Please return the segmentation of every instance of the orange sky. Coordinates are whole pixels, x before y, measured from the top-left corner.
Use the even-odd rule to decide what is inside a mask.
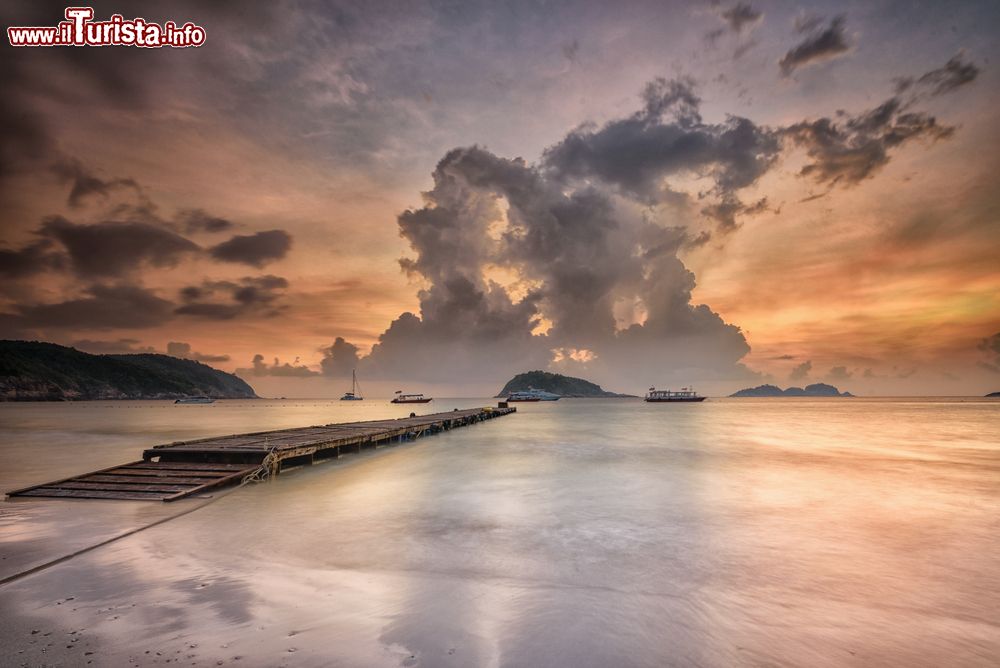
[[[262,395],[337,396],[354,364],[374,395],[403,387],[454,395],[495,391],[525,363],[573,372],[625,393],[684,379],[717,394],[768,381],[782,386],[827,381],[858,394],[979,394],[1000,389],[999,353],[983,342],[1000,333],[995,55],[996,6],[972,2],[914,12],[862,3],[798,6],[761,2],[747,22],[735,23],[711,3],[637,3],[624,13],[586,2],[505,12],[487,3],[457,13],[417,4],[396,10],[350,6],[289,12],[257,5],[242,13],[182,3],[135,12],[152,20],[194,20],[207,28],[208,42],[198,50],[3,49],[5,96],[1,182],[4,337],[52,340],[94,351],[166,350],[179,341],[220,369],[241,371]],[[605,298],[622,312],[654,312],[630,340],[598,328]],[[0,12],[6,25],[48,25],[60,19],[59,7],[13,3]],[[726,137],[735,117],[748,119],[762,144],[752,167]],[[800,128],[826,117],[843,135],[834,152]],[[676,156],[654,142],[679,135],[713,143],[710,149]],[[361,362],[320,365],[337,336],[358,347]],[[660,259],[632,260],[674,228],[687,236]],[[409,310],[422,319],[365,359],[395,319]],[[858,130],[889,99],[900,103],[888,125]],[[729,199],[743,206],[729,224],[706,210]],[[591,208],[550,228],[552,213],[586,201]],[[841,41],[827,52],[809,46],[825,29]],[[884,153],[859,176],[856,157],[876,148]],[[483,147],[440,164],[451,148]],[[465,301],[459,280],[469,280],[478,302]],[[228,223],[209,230],[193,212]],[[697,287],[687,289],[678,267],[692,271]],[[537,333],[554,324],[546,340],[522,338]],[[96,6],[99,18],[121,8]],[[534,288],[538,305],[520,301]],[[701,303],[718,317],[698,316]],[[840,170],[823,181],[819,169]],[[451,377],[436,371],[454,363]]]

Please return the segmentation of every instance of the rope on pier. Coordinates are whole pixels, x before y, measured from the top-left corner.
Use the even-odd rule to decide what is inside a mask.
[[[276,451],[278,446],[274,446],[268,452],[257,469],[254,470],[244,476],[240,484],[241,486],[250,483],[256,483],[265,481],[277,474],[279,465],[279,459]]]

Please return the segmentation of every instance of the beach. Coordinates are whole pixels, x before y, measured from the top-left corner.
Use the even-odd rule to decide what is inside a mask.
[[[15,578],[0,587],[2,665],[365,666],[990,666],[1000,655],[1000,457],[997,401],[972,399],[711,399],[699,405],[656,405],[618,398],[520,404],[516,415],[284,473],[272,481],[169,504],[151,502],[20,499],[0,503],[0,578]],[[181,407],[163,402],[100,402],[0,405],[0,489],[6,490],[134,460],[144,447],[184,438],[406,415],[412,410],[378,401],[250,400]],[[438,399],[422,412],[490,405],[495,399]],[[23,576],[17,575],[136,529],[135,533]]]

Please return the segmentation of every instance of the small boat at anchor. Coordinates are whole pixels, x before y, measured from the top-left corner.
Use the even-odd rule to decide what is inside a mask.
[[[697,394],[692,388],[684,387],[680,391],[662,390],[656,390],[655,387],[650,387],[644,399],[647,402],[659,403],[660,402],[700,402],[705,400],[705,397]]]
[[[174,404],[193,405],[213,404],[216,399],[205,396],[199,396],[195,397],[188,397],[175,400]]]
[[[352,390],[344,394],[340,399],[342,401],[360,401],[365,399],[360,392],[356,377],[356,370],[352,370]]]
[[[398,404],[419,403],[430,403],[433,399],[429,397],[424,397],[424,395],[420,393],[412,394],[407,394],[397,389],[396,395],[391,401],[390,403]]]

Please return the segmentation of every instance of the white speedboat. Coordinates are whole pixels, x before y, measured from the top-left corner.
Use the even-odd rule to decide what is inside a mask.
[[[174,404],[211,404],[215,402],[214,398],[203,396],[196,397],[188,397],[175,400]]]
[[[549,401],[558,401],[561,397],[561,395],[533,388],[527,390],[511,392],[507,399],[510,402],[526,402]]]

